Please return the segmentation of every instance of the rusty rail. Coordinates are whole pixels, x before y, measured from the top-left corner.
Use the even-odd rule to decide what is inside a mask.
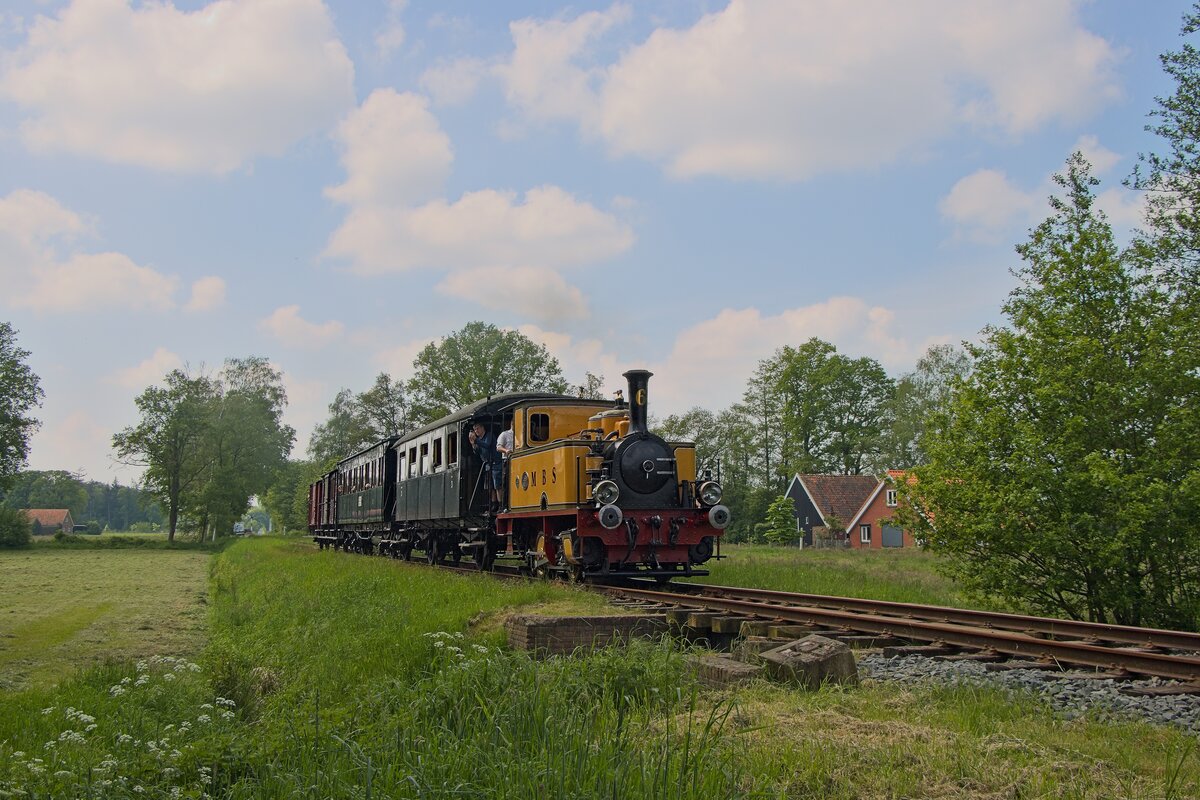
[[[854,611],[793,604],[772,603],[726,597],[626,588],[605,588],[604,591],[632,598],[687,607],[722,611],[790,622],[818,624],[833,628],[887,635],[918,641],[942,643],[970,648],[988,649],[1008,655],[1051,660],[1063,664],[1076,665],[1200,683],[1200,658],[1109,647],[1079,641],[1047,639],[1021,632],[873,613],[868,609]]]

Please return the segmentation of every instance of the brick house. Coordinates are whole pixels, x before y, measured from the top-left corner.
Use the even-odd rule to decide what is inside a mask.
[[[49,535],[61,530],[66,533],[72,533],[74,528],[74,522],[68,509],[22,509],[22,513],[32,522],[37,522],[40,527],[40,534]],[[35,532],[39,529],[35,528]]]
[[[847,523],[855,517],[879,484],[879,478],[867,475],[848,475],[796,474],[785,494],[793,500],[797,522],[797,529],[802,533],[804,546],[813,546],[815,537],[830,544],[845,546],[848,528]]]
[[[850,546],[854,548],[869,549],[916,547],[916,542],[911,532],[891,523],[892,517],[900,503],[895,483],[904,477],[903,470],[889,470],[887,474],[878,484],[846,526]]]

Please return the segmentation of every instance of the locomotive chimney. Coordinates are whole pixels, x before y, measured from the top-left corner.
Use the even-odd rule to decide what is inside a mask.
[[[630,434],[648,434],[647,417],[647,392],[648,380],[654,374],[647,370],[631,370],[622,374],[628,381],[628,398],[630,413]]]

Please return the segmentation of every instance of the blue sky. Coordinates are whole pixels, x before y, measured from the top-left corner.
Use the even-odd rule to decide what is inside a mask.
[[[929,344],[970,340],[999,317],[1018,243],[1045,214],[1051,176],[1074,148],[1084,149],[1103,181],[1101,203],[1120,232],[1137,225],[1140,199],[1120,185],[1141,153],[1158,144],[1143,130],[1155,96],[1171,92],[1157,55],[1176,46],[1184,2],[718,2],[610,3],[322,2],[305,0],[131,3],[120,0],[9,0],[0,18],[0,318],[13,323],[47,394],[29,466],[81,470],[91,478],[133,481],[137,473],[111,461],[110,435],[135,420],[134,396],[174,366],[215,369],[226,356],[266,355],[285,373],[299,453],[339,387],[364,390],[381,369],[404,379],[419,348],[477,318],[519,330],[550,347],[573,382],[590,369],[618,389],[622,370],[652,368],[654,413],[735,402],[756,362],[782,345],[820,335],[851,356],[874,356],[895,376],[910,368]]]

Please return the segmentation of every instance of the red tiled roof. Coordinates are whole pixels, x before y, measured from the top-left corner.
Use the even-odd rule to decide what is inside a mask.
[[[797,475],[823,517],[836,516],[843,525],[849,523],[879,484],[879,479],[869,475]]]
[[[36,521],[44,527],[59,527],[63,526],[69,513],[69,509],[23,509],[22,512],[29,518],[31,522]]]

